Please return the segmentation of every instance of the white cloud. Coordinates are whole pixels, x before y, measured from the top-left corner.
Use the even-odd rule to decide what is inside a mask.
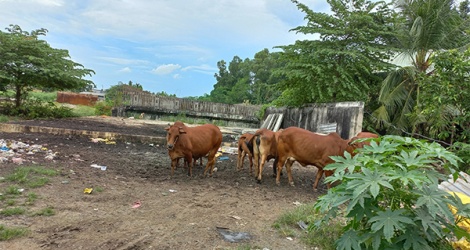
[[[132,71],[130,67],[125,67],[121,69],[120,68],[119,72],[124,73],[128,73],[132,72]]]
[[[182,68],[182,71],[194,71],[206,74],[210,74],[212,75],[219,70],[217,69],[219,68],[215,67],[205,64],[201,64],[203,65],[193,66],[189,66]]]
[[[117,64],[123,65],[136,64],[147,64],[148,62],[144,60],[132,59],[119,58],[111,57],[96,57],[104,61],[111,62]]]
[[[178,64],[164,64],[166,65],[161,65],[151,71],[154,73],[160,75],[164,75],[169,74],[175,71],[176,70],[180,69],[182,67]]]
[[[180,79],[183,77],[179,74],[174,74],[173,77],[173,79]]]

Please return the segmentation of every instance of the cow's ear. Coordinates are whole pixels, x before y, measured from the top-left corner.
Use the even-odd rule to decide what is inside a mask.
[[[165,130],[168,131],[169,131],[170,127],[166,127]]]
[[[179,130],[180,134],[186,134],[186,130],[185,132],[184,128],[180,127]]]

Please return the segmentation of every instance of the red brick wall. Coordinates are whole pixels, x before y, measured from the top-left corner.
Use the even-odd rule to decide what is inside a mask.
[[[93,95],[85,94],[81,94],[66,92],[57,92],[57,102],[62,103],[67,103],[71,104],[80,105],[93,106],[98,101],[98,97]]]

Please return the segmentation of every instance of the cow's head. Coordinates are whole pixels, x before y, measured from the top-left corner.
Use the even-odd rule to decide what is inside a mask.
[[[186,134],[186,132],[183,127],[173,125],[171,126],[165,128],[165,129],[167,132],[167,146],[168,150],[172,150],[174,149],[179,138],[181,134]]]

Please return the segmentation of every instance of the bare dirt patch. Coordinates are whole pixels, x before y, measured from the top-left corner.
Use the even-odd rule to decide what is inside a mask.
[[[187,170],[182,167],[178,168],[174,176],[170,179],[170,163],[165,146],[119,141],[115,144],[95,143],[89,137],[35,133],[0,133],[0,139],[16,140],[31,144],[39,144],[57,154],[53,160],[46,159],[46,151],[33,154],[21,154],[25,165],[39,165],[60,171],[60,176],[52,177],[50,183],[43,187],[33,190],[40,198],[33,207],[53,207],[57,214],[50,217],[34,217],[26,215],[11,217],[0,217],[5,226],[23,226],[30,229],[29,236],[0,243],[0,249],[233,249],[249,247],[253,249],[310,249],[297,239],[289,240],[272,228],[274,221],[284,212],[295,208],[295,203],[312,203],[323,191],[316,193],[311,188],[316,168],[293,167],[295,187],[289,186],[284,175],[280,186],[276,186],[270,166],[265,169],[262,184],[258,184],[248,173],[246,159],[244,171],[236,172],[236,155],[228,154],[229,160],[216,162],[217,172],[211,177],[202,177],[203,168],[198,166],[194,169],[192,178],[187,176]],[[127,119],[94,117],[90,118],[38,121],[15,121],[22,124],[113,132],[154,136],[165,136],[165,122],[147,121],[131,121]],[[238,243],[227,242],[217,231],[217,227],[229,228],[232,232],[245,232],[253,236],[250,240]],[[10,161],[0,163],[0,176],[5,176],[19,165]],[[91,167],[92,164],[107,166],[106,171]],[[84,194],[84,188],[95,188],[91,194]],[[141,207],[133,208],[134,202],[140,202]],[[6,186],[6,182],[0,182],[2,189]],[[227,136],[224,140],[229,141],[231,137]]]

